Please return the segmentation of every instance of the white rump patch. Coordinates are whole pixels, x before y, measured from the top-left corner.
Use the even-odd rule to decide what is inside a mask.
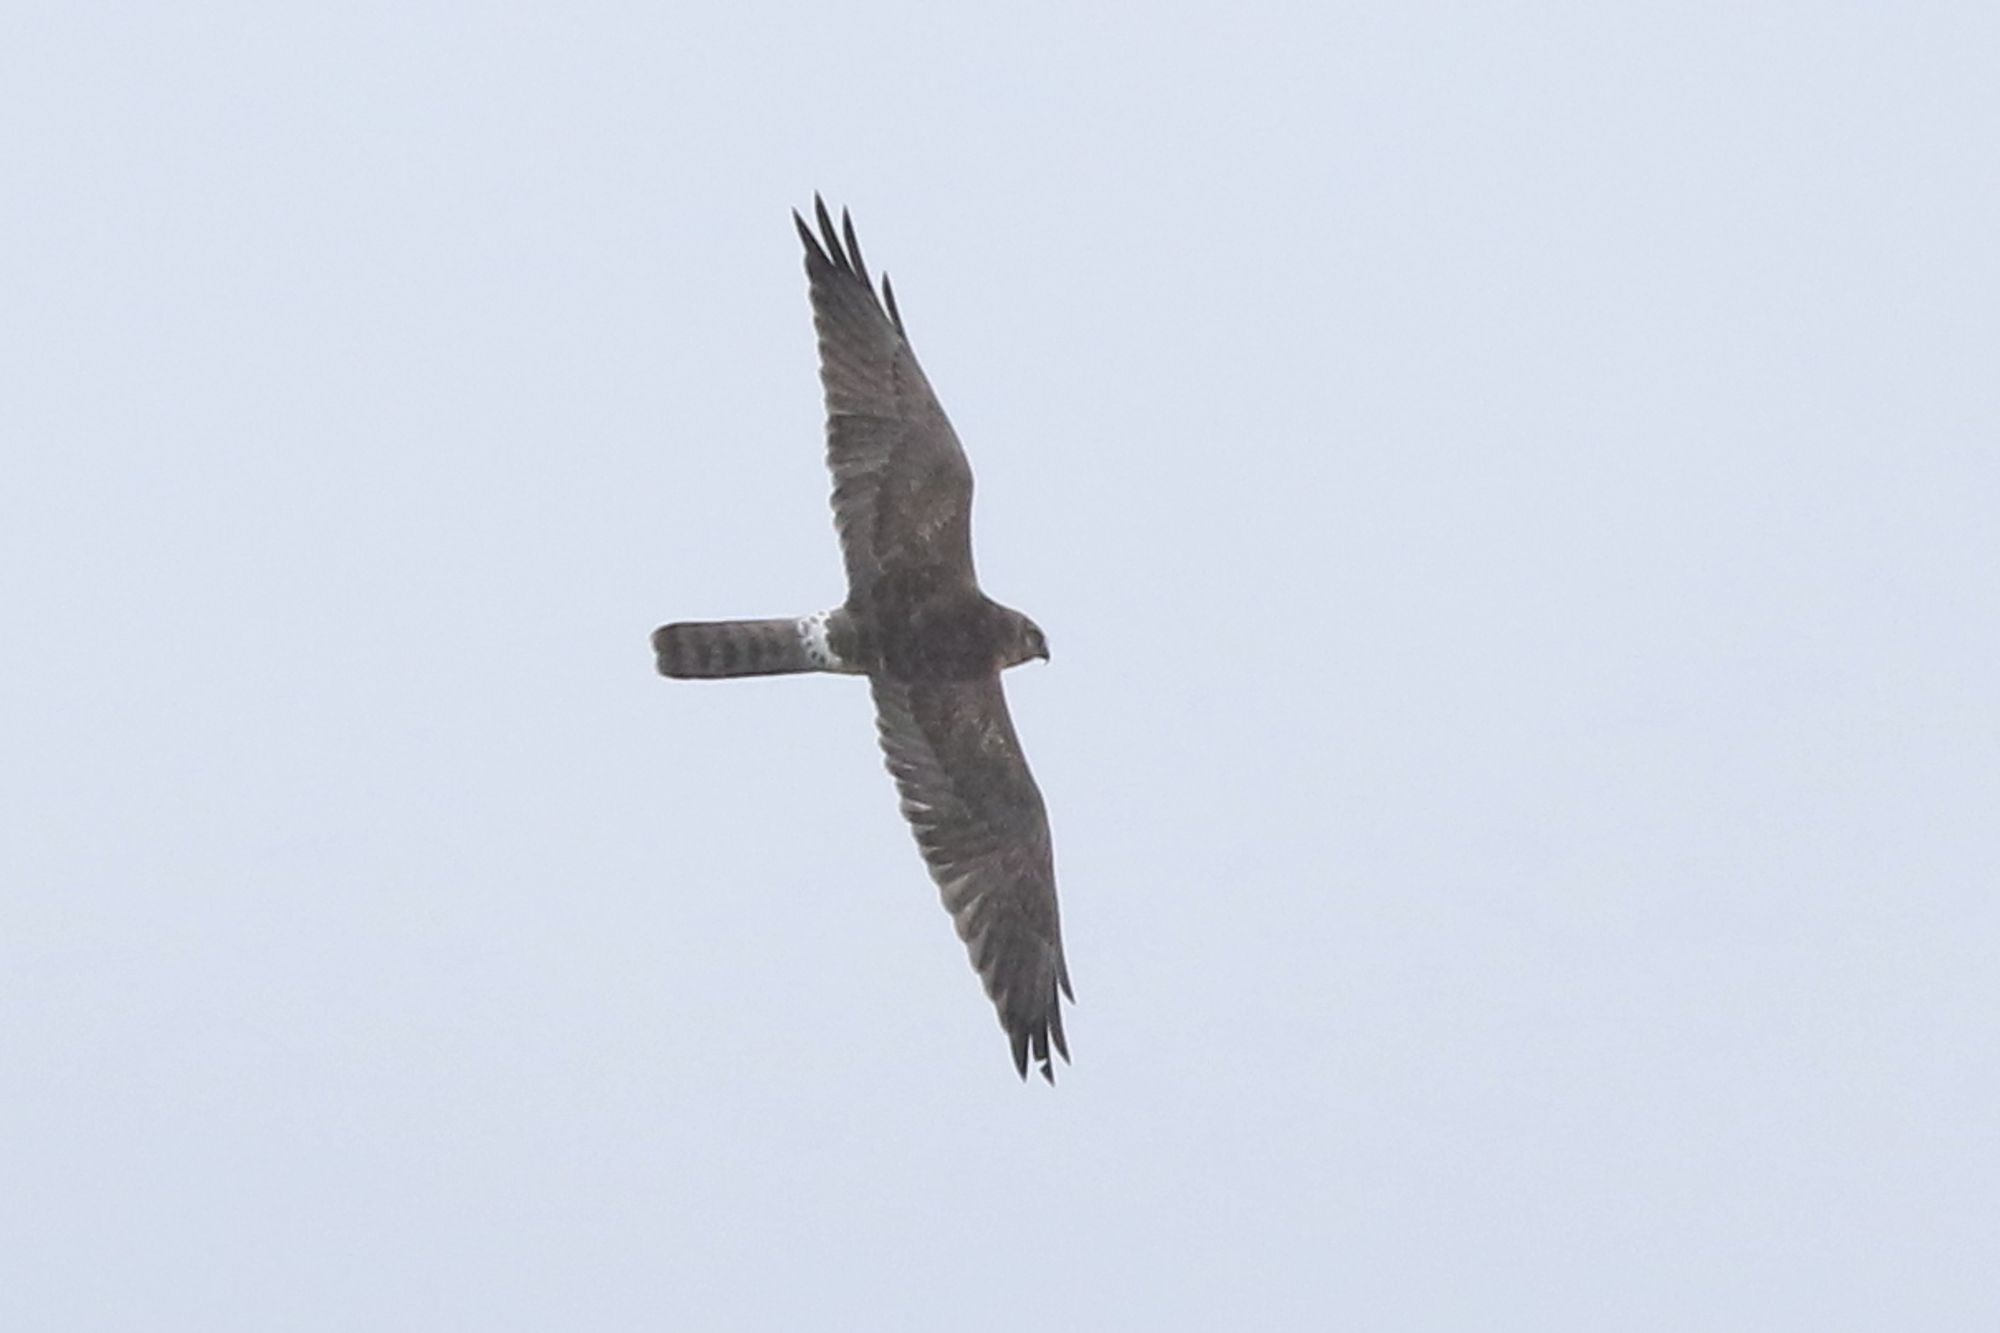
[[[831,649],[827,631],[828,620],[833,613],[829,611],[814,614],[799,619],[796,624],[807,659],[816,668],[828,671],[845,671],[850,668]]]

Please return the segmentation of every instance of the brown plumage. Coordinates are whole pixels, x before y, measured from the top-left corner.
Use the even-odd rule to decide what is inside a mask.
[[[1042,632],[1027,617],[987,598],[976,583],[970,543],[971,472],[958,439],[917,363],[886,276],[877,296],[846,213],[839,229],[816,196],[817,233],[797,214],[819,347],[835,520],[848,577],[848,599],[832,612],[798,619],[671,624],[653,634],[660,672],[671,677],[706,677],[820,671],[867,675],[875,698],[880,742],[918,846],[1009,1038],[1016,1069],[1025,1077],[1030,1056],[1052,1083],[1052,1050],[1067,1060],[1060,999],[1073,996],[1063,956],[1047,815],[1009,717],[999,677],[1004,668],[1049,655]]]

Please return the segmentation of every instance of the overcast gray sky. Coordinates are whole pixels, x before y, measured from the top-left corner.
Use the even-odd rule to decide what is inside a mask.
[[[1689,4],[859,6],[9,5],[0,31],[0,1209],[0,1325],[20,1330],[861,1328],[1988,1329],[2000,1326],[2000,904],[2000,537],[2000,11],[1990,4]],[[816,611],[841,597],[794,206],[848,204],[979,473],[975,540],[985,585],[1048,629],[1055,658],[1009,675],[1014,715],[1051,808],[1072,973],[1074,1067],[1025,1087],[902,825],[858,681],[661,682],[646,643],[661,620]]]

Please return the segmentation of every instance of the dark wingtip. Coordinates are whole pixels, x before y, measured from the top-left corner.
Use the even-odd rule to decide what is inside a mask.
[[[805,247],[808,263],[816,258],[823,263],[828,262],[824,253],[805,220],[795,208],[792,213],[797,231]]]
[[[1031,1049],[1034,1068],[1048,1084],[1053,1085],[1055,1080],[1051,1050],[1067,1064],[1072,1062],[1061,1023],[1060,1012],[1058,1007],[1047,1020],[1036,1026],[1028,1026],[1008,1031],[1011,1052],[1018,1076],[1025,1082],[1028,1077]]]
[[[856,274],[863,282],[865,286],[868,282],[868,276],[849,209],[843,208],[841,216],[843,236],[849,259]]]
[[[796,230],[806,248],[806,261],[809,274],[817,272],[820,265],[858,278],[872,300],[884,309],[898,334],[905,334],[904,323],[886,274],[882,280],[880,296],[876,295],[864,261],[850,210],[842,208],[838,227],[822,195],[816,191],[813,197],[814,221],[810,222],[796,210],[792,210]]]
[[[849,269],[850,265],[843,251],[829,211],[822,198],[816,192],[814,202],[816,218],[823,246],[831,261],[836,267],[845,270]]]
[[[882,278],[882,291],[888,313],[894,325],[899,333],[905,333],[903,323],[888,275],[885,271]]]

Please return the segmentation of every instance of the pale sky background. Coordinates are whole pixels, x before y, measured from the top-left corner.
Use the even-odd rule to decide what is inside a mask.
[[[27,1330],[1066,1329],[1989,1330],[2000,1326],[2000,535],[2000,8],[1990,4],[851,6],[9,5],[0,21],[0,1273],[0,1328]],[[858,681],[661,682],[646,641],[661,620],[817,611],[841,596],[794,206],[850,205],[979,473],[975,541],[986,586],[1048,629],[1055,659],[1009,675],[1015,717],[1051,809],[1077,1005],[1059,1086],[1024,1085],[900,820]]]

